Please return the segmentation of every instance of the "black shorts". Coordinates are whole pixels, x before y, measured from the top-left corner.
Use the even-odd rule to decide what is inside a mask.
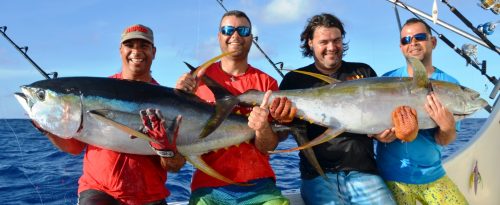
[[[106,193],[101,191],[90,189],[79,193],[78,200],[78,205],[122,205],[119,201]],[[144,205],[167,205],[166,201],[164,200],[157,200],[159,201],[151,202]]]

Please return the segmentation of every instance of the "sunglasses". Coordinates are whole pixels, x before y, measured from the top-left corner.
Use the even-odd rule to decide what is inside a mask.
[[[401,37],[400,43],[401,41],[401,45],[405,45],[410,44],[413,38],[417,41],[424,41],[428,39],[428,35],[425,33],[419,33],[417,34],[416,34],[412,36],[406,36],[402,38]]]
[[[220,32],[224,35],[228,36],[232,36],[236,30],[241,37],[246,37],[250,36],[251,32],[251,28],[246,26],[241,26],[237,27],[231,26],[223,26],[220,28]]]

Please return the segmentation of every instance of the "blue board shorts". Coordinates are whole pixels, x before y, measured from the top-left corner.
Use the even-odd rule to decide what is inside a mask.
[[[381,177],[377,175],[355,171],[346,172],[341,171],[339,172],[330,172],[326,173],[329,181],[320,176],[309,180],[302,179],[301,194],[305,204],[312,205],[335,205],[339,204],[380,205],[395,205],[395,200]]]
[[[201,188],[192,192],[189,203],[191,205],[232,205],[236,204],[241,205],[289,205],[289,200],[282,195],[280,190],[275,186],[275,182],[269,178],[267,179],[263,179],[253,180],[248,183],[255,184],[251,186],[228,185],[221,187]]]

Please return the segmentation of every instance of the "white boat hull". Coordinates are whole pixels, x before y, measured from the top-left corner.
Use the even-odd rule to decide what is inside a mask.
[[[470,204],[492,205],[496,205],[500,204],[500,194],[497,193],[500,189],[500,180],[497,175],[500,167],[500,102],[497,103],[490,116],[479,131],[476,134],[467,144],[457,151],[451,156],[444,160],[444,165],[448,176],[455,182]],[[478,161],[478,169],[482,178],[482,183],[477,185],[477,193],[475,193],[473,184],[471,185],[470,179],[476,160]]]

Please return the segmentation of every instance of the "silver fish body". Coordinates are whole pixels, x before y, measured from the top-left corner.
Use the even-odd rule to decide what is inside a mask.
[[[347,132],[363,134],[376,134],[394,126],[390,117],[392,112],[397,106],[406,105],[416,108],[420,130],[436,127],[435,123],[429,116],[424,107],[429,91],[427,87],[420,87],[416,86],[413,78],[378,77],[380,78],[368,78],[331,84],[315,88],[277,91],[272,94],[270,101],[277,97],[288,97],[297,109],[297,117],[311,122],[333,128],[344,127]],[[486,106],[487,102],[479,97],[479,93],[462,86],[447,82],[431,80],[433,90],[444,106],[450,110],[458,120]],[[249,104],[259,104],[264,94],[257,91],[251,91],[237,97],[240,101]]]
[[[107,117],[123,124],[131,128],[139,128],[142,124],[139,114],[140,109],[153,108],[160,109],[167,120],[173,120],[178,114],[183,117],[177,141],[177,148],[182,155],[198,155],[247,141],[253,138],[255,132],[248,127],[246,117],[237,115],[231,115],[221,122],[219,127],[206,137],[200,140],[199,135],[214,112],[214,107],[199,100],[196,96],[180,92],[175,89],[138,82],[105,78],[79,77],[71,77],[39,81],[27,86],[22,86],[22,94],[17,92],[16,96],[25,109],[31,119],[35,121],[45,130],[61,137],[71,137],[86,143],[124,153],[151,155],[155,154],[150,147],[148,141],[137,138],[132,139],[129,134],[105,122],[96,119],[89,112],[99,110]]]

